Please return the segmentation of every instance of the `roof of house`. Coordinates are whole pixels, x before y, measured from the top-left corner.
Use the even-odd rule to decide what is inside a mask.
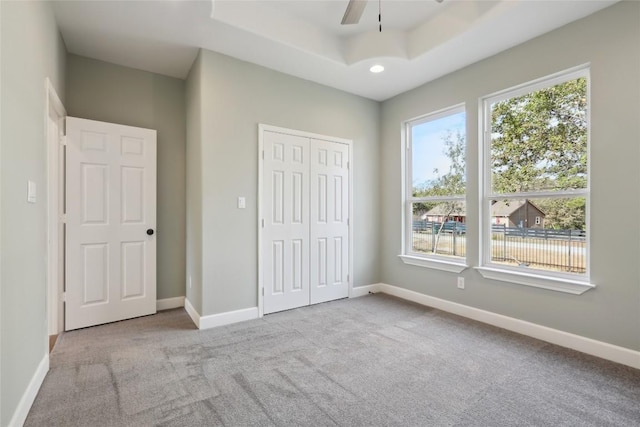
[[[446,202],[440,203],[426,213],[426,215],[432,215],[441,216],[445,215],[466,216],[466,206],[465,202],[459,201],[461,202]]]
[[[544,212],[529,200],[512,200],[508,201],[497,201],[492,205],[491,210],[491,215],[494,217],[508,217],[516,211],[527,203],[532,206],[537,210],[545,216]]]
[[[508,201],[496,201],[491,207],[491,216],[496,217],[508,217],[516,211],[526,203],[522,200],[510,200]]]

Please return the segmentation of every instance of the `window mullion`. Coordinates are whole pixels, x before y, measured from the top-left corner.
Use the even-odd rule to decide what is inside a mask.
[[[430,202],[436,202],[459,201],[466,201],[466,196],[431,196],[427,197],[412,197],[408,200],[413,203]]]
[[[567,190],[545,191],[538,191],[515,193],[490,193],[487,197],[490,199],[513,199],[536,198],[559,198],[578,197],[587,195],[590,192],[586,189],[578,189],[576,190]]]

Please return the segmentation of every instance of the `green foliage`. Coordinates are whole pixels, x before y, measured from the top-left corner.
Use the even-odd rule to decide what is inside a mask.
[[[534,200],[534,203],[546,214],[545,219],[545,228],[561,229],[582,230],[586,230],[586,200],[581,197],[566,199],[546,199]]]
[[[492,188],[495,193],[514,193],[528,191],[581,189],[587,187],[587,82],[584,77],[548,88],[499,102],[492,106],[492,143],[491,150]],[[544,227],[560,229],[585,229],[585,198],[566,198],[535,201],[546,215]]]
[[[587,177],[587,141],[586,78],[580,78],[548,88],[495,103],[492,107],[492,141],[491,152],[492,184],[494,192],[507,193],[542,190],[560,190],[585,188]]]

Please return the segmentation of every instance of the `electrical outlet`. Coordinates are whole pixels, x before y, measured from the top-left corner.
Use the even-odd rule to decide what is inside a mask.
[[[460,289],[465,289],[465,286],[464,277],[458,277],[457,280],[457,287]]]

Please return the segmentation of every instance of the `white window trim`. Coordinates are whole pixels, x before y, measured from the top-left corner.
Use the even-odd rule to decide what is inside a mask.
[[[590,189],[591,183],[590,118],[591,104],[589,63],[486,96],[479,99],[479,138],[482,143],[482,153],[479,157],[481,175],[480,184],[480,204],[481,210],[479,214],[480,228],[480,266],[475,268],[484,278],[578,295],[596,287],[590,280]],[[491,190],[491,121],[490,107],[492,103],[506,99],[520,96],[581,77],[587,78],[587,120],[589,124],[587,130],[587,185],[586,189],[546,192],[526,192],[514,194],[494,194]],[[491,235],[490,200],[498,198],[527,198],[534,197],[572,197],[581,196],[586,198],[586,225],[587,229],[586,266],[585,274],[564,273],[516,266],[508,266],[491,262]]]
[[[411,204],[416,202],[412,196],[412,185],[410,181],[412,174],[411,149],[411,142],[409,133],[410,127],[462,112],[466,112],[466,103],[461,103],[424,115],[407,120],[402,123],[401,136],[401,158],[402,192],[403,196],[402,205],[402,230],[401,253],[399,257],[405,264],[450,272],[459,273],[468,268],[466,261],[468,254],[463,257],[447,257],[435,254],[413,252],[410,247],[412,240],[412,213]],[[466,201],[466,196],[456,196],[432,197],[431,201],[446,201],[455,200]]]
[[[405,264],[444,271],[455,273],[460,273],[469,267],[464,262],[457,262],[432,255],[428,255],[426,256],[403,255],[399,255],[399,257]]]
[[[588,281],[579,280],[574,277],[570,278],[556,277],[545,274],[535,274],[532,269],[528,272],[512,270],[500,265],[500,268],[488,267],[474,267],[484,278],[505,282],[534,287],[578,295],[596,287],[597,286]]]

